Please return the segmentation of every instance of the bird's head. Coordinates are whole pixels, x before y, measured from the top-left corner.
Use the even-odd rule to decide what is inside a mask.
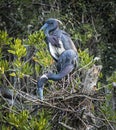
[[[49,18],[41,28],[40,30],[43,30],[46,35],[47,35],[51,32],[57,29],[58,27],[59,29],[59,24],[63,24],[62,23],[60,20],[52,18]]]
[[[44,84],[48,79],[47,75],[43,74],[45,75],[42,75],[39,79],[37,83],[38,89],[39,98],[42,100],[43,100],[43,90]]]

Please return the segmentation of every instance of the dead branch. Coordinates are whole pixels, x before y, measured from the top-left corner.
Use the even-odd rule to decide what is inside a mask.
[[[76,130],[76,129],[71,127],[67,125],[62,122],[60,122],[58,123],[69,130]]]
[[[97,66],[95,65],[87,71],[86,74],[85,80],[83,84],[83,88],[82,93],[90,95],[93,95],[95,92],[96,85],[98,80],[98,77],[102,68],[102,66],[101,65]]]

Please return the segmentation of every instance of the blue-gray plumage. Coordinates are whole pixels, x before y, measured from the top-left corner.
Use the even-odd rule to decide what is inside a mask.
[[[41,28],[40,30],[43,30],[45,34],[46,38],[46,43],[48,44],[48,48],[50,53],[53,58],[57,61],[59,56],[62,55],[60,54],[66,50],[71,49],[73,49],[76,53],[77,51],[77,50],[74,44],[69,35],[69,34],[64,31],[60,29],[59,28],[59,22],[61,25],[61,21],[60,21],[56,19],[50,18],[50,20],[49,18]]]
[[[43,29],[46,36],[46,43],[48,44],[48,48],[50,53],[57,63],[57,68],[58,72],[57,74],[51,73],[45,74],[40,77],[37,84],[38,85],[38,89],[39,95],[41,100],[43,100],[43,91],[44,83],[45,83],[49,80],[57,81],[60,80],[71,72],[73,72],[72,71],[78,63],[78,56],[76,48],[70,37],[67,33],[62,30],[59,29],[59,23],[61,23],[60,21],[56,19],[51,18],[49,19],[48,19],[41,29],[42,31]]]

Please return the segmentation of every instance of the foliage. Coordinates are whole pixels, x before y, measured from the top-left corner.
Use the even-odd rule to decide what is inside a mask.
[[[80,68],[85,66],[88,65],[87,68],[91,68],[89,67],[92,66],[94,63],[93,56],[90,56],[89,53],[88,49],[83,50],[85,51],[80,50],[78,51],[80,60],[79,61],[80,67],[79,65]]]
[[[107,81],[108,82],[107,89],[105,88],[107,92],[105,97],[106,99],[106,101],[101,105],[101,109],[104,114],[105,116],[106,114],[107,119],[110,120],[115,121],[116,119],[116,111],[113,111],[112,108],[112,101],[111,103],[112,99],[112,83],[115,82],[116,82],[116,72],[114,72],[111,77],[108,78]]]
[[[37,77],[41,75],[44,71],[48,71],[51,66],[52,68],[53,61],[48,51],[47,46],[44,41],[45,36],[44,36],[43,32],[38,31],[40,27],[47,18],[52,17],[60,19],[64,23],[62,27],[64,29],[70,34],[78,49],[79,55],[79,67],[88,69],[95,63],[93,55],[94,56],[100,57],[101,61],[100,61],[103,66],[102,75],[102,80],[99,81],[100,89],[99,95],[101,92],[103,97],[105,97],[105,102],[101,102],[97,107],[100,107],[103,116],[104,113],[106,119],[115,121],[115,114],[112,110],[112,105],[110,105],[111,99],[112,82],[116,82],[115,72],[116,68],[115,56],[116,54],[115,47],[116,49],[115,38],[115,1],[104,1],[97,0],[97,3],[95,0],[91,1],[77,0],[70,1],[66,0],[57,1],[51,0],[46,1],[24,0],[1,0],[0,3],[0,30],[0,76],[0,95],[2,86],[5,88],[12,86],[12,88],[21,90],[28,93],[30,95],[36,93],[36,85],[32,81],[36,82]],[[25,121],[18,127],[11,123],[12,124],[3,125],[2,126],[3,129],[18,128],[26,129],[27,128],[31,129],[29,122],[31,121],[33,128],[39,124],[43,123],[40,118],[34,117],[30,114],[29,116],[29,111],[23,111],[27,116]],[[17,114],[9,111],[1,106],[0,110],[5,109],[7,114],[6,121],[10,121],[12,117],[17,123],[20,119],[18,118],[24,118],[22,109],[26,108],[25,101],[19,98],[21,107],[17,111],[21,109],[22,113]],[[70,88],[73,86],[78,86],[81,82],[79,75],[78,74],[79,83],[76,78],[73,80],[75,84],[71,83]],[[59,86],[61,87],[60,83],[57,84],[53,83],[52,88]],[[48,121],[43,113],[42,119]],[[67,83],[63,82],[63,86],[68,86]],[[65,113],[59,112],[61,117]],[[53,118],[58,117],[56,112]],[[11,98],[15,101],[15,95]],[[6,115],[1,113],[2,117],[5,117]],[[21,128],[24,126],[20,126],[24,123],[25,128]],[[34,105],[28,104],[30,108]],[[8,105],[5,99],[5,106]],[[101,115],[100,111],[96,114]],[[8,127],[4,126],[8,125]],[[54,121],[57,124],[58,123]]]
[[[3,31],[0,30],[0,74],[4,74],[4,72],[8,70],[8,68],[9,64],[7,60],[4,59],[4,51],[3,53],[4,44],[9,45],[11,42],[12,38],[9,38],[7,32]]]
[[[49,117],[46,115],[45,114],[44,110],[39,113],[35,116],[31,116],[29,112],[30,111],[24,110],[19,113],[12,112],[10,113],[5,117],[4,118],[5,122],[7,122],[10,124],[6,126],[4,125],[2,125],[2,130],[11,129],[17,128],[15,129],[19,130],[46,130],[44,129],[50,130],[50,125],[48,123]]]
[[[0,60],[1,58],[0,63],[0,73],[3,74],[5,73],[3,72],[8,70],[8,64],[7,60],[3,59],[4,57],[4,52],[2,50],[4,46],[4,44],[10,44],[10,43],[12,39],[13,38],[8,38],[8,36],[7,32],[1,31],[0,29]]]
[[[20,60],[22,59],[20,58],[26,55],[26,48],[25,47],[21,45],[21,40],[17,38],[14,42],[14,44],[10,44],[10,46],[11,50],[8,50],[8,52],[14,55],[16,55],[17,59]]]
[[[3,75],[4,71],[8,71],[11,72],[10,75],[11,76],[21,77],[19,78],[26,76],[24,75],[29,75],[33,74],[32,65],[27,61],[21,60],[24,59],[28,52],[29,53],[27,49],[27,45],[35,48],[36,50],[33,56],[32,55],[32,60],[36,63],[38,63],[35,67],[36,70],[39,70],[40,66],[39,68],[40,65],[45,67],[49,66],[52,62],[52,59],[48,52],[45,42],[43,41],[44,37],[43,32],[36,32],[32,34],[29,35],[27,41],[26,39],[22,41],[21,39],[17,38],[13,40],[11,39],[13,38],[9,38],[7,33],[2,31],[1,31],[0,35],[1,39],[1,45],[3,44],[4,46],[8,44],[9,44],[9,47],[7,51],[14,56],[14,58],[12,64],[11,63],[10,68],[8,68],[8,64],[9,64],[7,60],[1,60],[0,63],[0,70]],[[48,57],[45,56],[47,55]],[[2,56],[1,57],[2,59]]]
[[[86,46],[87,42],[89,42],[92,38],[93,36],[94,38],[94,32],[95,34],[93,27],[90,25],[92,24],[87,23],[83,24],[79,27],[78,26],[78,31],[75,33],[72,29],[73,38],[75,39],[79,39],[77,40],[81,42],[83,46]]]
[[[41,31],[37,32],[34,33],[29,35],[27,39],[27,40],[24,41],[24,44],[27,44],[31,46],[36,47],[37,50],[36,51],[35,55],[33,56],[33,60],[42,66],[47,67],[50,65],[51,65],[52,61],[52,59],[48,51],[47,46],[43,39],[45,38],[44,33]]]
[[[2,59],[0,62],[0,69],[1,79],[3,78],[2,75],[6,75],[7,73],[5,72],[9,72],[9,76],[11,77],[15,77],[14,81],[10,84],[8,85],[14,84],[14,88],[20,79],[24,79],[26,75],[31,76],[33,73],[33,66],[30,64],[29,59],[25,60],[27,55],[29,54],[28,49],[26,45],[33,47],[37,47],[35,52],[33,56],[32,54],[33,59],[32,57],[33,62],[38,63],[39,63],[38,66],[43,65],[47,66],[50,65],[46,63],[49,63],[43,60],[47,60],[46,59],[46,54],[48,54],[48,50],[45,54],[44,52],[46,51],[40,51],[39,53],[39,49],[42,48],[41,50],[47,49],[46,48],[46,46],[44,42],[43,41],[44,36],[43,33],[39,32],[31,35],[30,33],[29,38],[28,40],[22,40],[18,38],[15,39],[11,41],[11,38],[8,37],[7,33],[2,31],[1,36],[0,34],[1,39],[4,43],[3,45],[9,44],[9,47],[7,51],[9,54],[9,56],[13,56],[12,63],[11,62],[11,61],[4,58],[4,53],[2,53],[1,58]],[[41,130],[50,129],[50,127],[48,123],[48,118],[45,113],[44,110],[37,114],[36,117],[29,114],[29,110],[22,110],[20,113],[16,112],[17,113],[13,112],[7,113],[7,115],[2,118],[4,118],[3,120],[7,123],[8,121],[8,125],[4,125],[5,123],[2,126],[1,124],[1,128],[2,130],[7,129],[14,129],[14,128],[18,130],[18,129],[25,130],[38,130],[36,129]],[[31,44],[32,41],[35,41],[34,44]],[[42,58],[43,56],[44,54],[45,58],[43,59]],[[11,108],[15,110],[17,108]],[[6,40],[6,36],[7,38],[9,40]],[[49,55],[48,58],[50,57],[51,60],[51,58]],[[36,67],[35,65],[35,69],[36,71]],[[42,61],[40,60],[42,59]],[[17,83],[16,82],[17,80]],[[20,84],[19,85],[20,87]]]
[[[1,31],[0,29],[0,47],[1,47],[5,44],[10,44],[12,39],[13,38],[9,38],[8,36],[8,33],[5,31]]]
[[[14,45],[13,43],[11,44],[10,45],[10,50],[9,48],[8,52],[14,55],[14,59],[12,63],[12,67],[8,69],[13,71],[14,72],[10,73],[10,76],[13,76],[22,77],[26,74],[32,74],[31,69],[32,71],[32,66],[28,64],[30,63],[26,63],[20,59],[24,57],[25,57],[27,52],[25,47],[24,46],[23,44],[22,46],[21,40],[17,38],[17,39],[14,40]]]
[[[0,74],[4,74],[4,72],[8,70],[8,64],[7,60],[1,60],[0,63]]]

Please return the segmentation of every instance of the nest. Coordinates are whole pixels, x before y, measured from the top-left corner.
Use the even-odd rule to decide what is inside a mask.
[[[111,124],[105,117],[99,108],[101,102],[105,101],[105,96],[101,95],[99,95],[101,94],[96,92],[95,85],[97,83],[99,72],[100,74],[101,66],[94,66],[89,70],[87,72],[83,83],[79,82],[80,78],[79,71],[75,71],[73,74],[69,75],[62,80],[58,82],[50,82],[45,86],[44,93],[44,99],[43,101],[39,100],[38,96],[36,96],[32,95],[32,91],[30,92],[23,92],[25,91],[15,89],[11,91],[7,92],[7,94],[8,94],[12,97],[13,93],[15,92],[15,102],[15,106],[19,107],[20,109],[21,103],[27,110],[28,108],[31,114],[36,114],[36,113],[42,109],[43,109],[50,112],[51,117],[50,122],[52,125],[52,129],[55,130],[62,130],[63,128],[67,130],[103,130],[105,126],[106,122],[111,126]],[[1,95],[4,99],[5,88],[4,94],[1,89]],[[86,87],[86,89],[83,87],[88,86],[88,90]],[[94,76],[94,80],[90,80],[93,78]],[[10,105],[14,105],[12,103],[12,101]],[[90,85],[93,84],[94,84],[94,86]],[[31,108],[30,105],[29,105],[31,102]],[[89,87],[89,85],[90,86],[90,90]]]

